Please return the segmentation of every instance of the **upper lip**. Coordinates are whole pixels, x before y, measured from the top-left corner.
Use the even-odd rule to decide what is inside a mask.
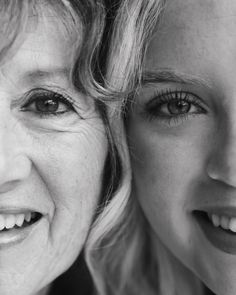
[[[34,210],[27,208],[1,208],[0,206],[0,214],[26,214],[32,212],[36,212],[42,214],[42,213],[36,210]]]

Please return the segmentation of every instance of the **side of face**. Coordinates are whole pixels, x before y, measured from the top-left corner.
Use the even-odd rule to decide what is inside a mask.
[[[235,221],[236,213],[236,87],[235,79],[236,75],[236,5],[235,1],[197,0],[169,0],[167,4],[160,23],[157,28],[147,51],[144,71],[147,78],[134,103],[128,122],[128,134],[136,192],[142,208],[156,235],[179,261],[190,269],[211,289],[218,295],[231,295],[236,293],[236,225]],[[155,84],[149,77],[155,77]]]
[[[0,293],[5,295],[20,294],[35,294],[68,268],[74,261],[82,249],[86,238],[100,197],[101,181],[107,150],[107,142],[104,127],[100,117],[91,98],[86,97],[73,86],[70,80],[70,73],[73,66],[71,44],[65,37],[57,23],[46,17],[41,23],[40,19],[36,30],[30,30],[23,44],[16,53],[0,70],[0,227],[4,228],[0,233]],[[25,221],[18,228],[16,222],[20,223],[20,215],[29,218],[34,216],[36,211],[39,219],[31,225]]]

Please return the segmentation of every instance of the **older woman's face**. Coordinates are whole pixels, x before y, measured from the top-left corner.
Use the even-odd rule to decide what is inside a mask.
[[[39,22],[37,29],[28,34],[25,41],[14,56],[0,69],[0,294],[34,294],[68,268],[76,258],[85,241],[98,200],[101,186],[101,177],[107,150],[107,144],[103,124],[94,106],[94,102],[77,91],[72,85],[69,75],[72,68],[72,58],[71,44],[62,34],[59,26],[53,20]]]
[[[128,137],[131,148],[134,176],[137,194],[144,212],[156,234],[175,256],[191,269],[216,293],[222,295],[236,294],[236,0],[169,0],[162,19],[149,46],[145,63],[146,82],[139,94],[128,124]],[[152,72],[152,84],[148,83],[150,77]]]

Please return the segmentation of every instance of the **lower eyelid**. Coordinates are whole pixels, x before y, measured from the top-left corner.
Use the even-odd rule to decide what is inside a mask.
[[[171,128],[172,127],[178,127],[185,123],[185,122],[189,120],[189,115],[184,114],[177,117],[161,118],[162,117],[156,118],[153,119],[153,120],[158,122],[158,120],[160,124]],[[199,114],[193,114],[190,116],[194,119],[199,116],[201,115]]]

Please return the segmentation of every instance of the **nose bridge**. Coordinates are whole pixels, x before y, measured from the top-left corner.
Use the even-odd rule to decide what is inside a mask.
[[[226,183],[231,186],[236,186],[236,113],[235,116],[230,117],[232,118],[222,120],[222,121],[215,134],[215,138],[213,140],[213,148],[210,154],[207,170],[208,170],[208,174],[212,179],[219,180]]]
[[[20,125],[14,117],[6,111],[0,113],[0,193],[6,190],[10,190],[11,185],[28,176],[31,168],[31,164],[24,151],[25,139],[23,136]]]
[[[11,153],[14,153],[14,149],[15,151],[19,146],[17,140],[17,124],[11,117],[7,115],[7,112],[3,113],[1,111],[0,116],[0,155],[1,161],[5,160],[5,161],[9,158]]]

